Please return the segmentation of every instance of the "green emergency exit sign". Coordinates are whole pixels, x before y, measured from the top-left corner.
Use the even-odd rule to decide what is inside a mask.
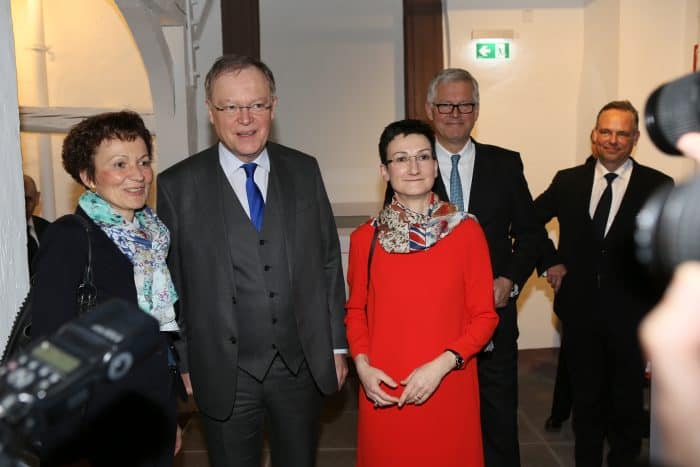
[[[476,45],[476,59],[510,59],[510,44],[507,42],[478,42]]]

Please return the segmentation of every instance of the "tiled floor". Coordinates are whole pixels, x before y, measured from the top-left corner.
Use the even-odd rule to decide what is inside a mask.
[[[521,350],[519,358],[519,379],[520,401],[519,420],[522,467],[573,467],[573,436],[569,422],[565,423],[561,433],[548,433],[543,430],[543,425],[549,413],[557,358],[557,349]],[[318,467],[354,467],[356,439],[356,417],[358,382],[356,376],[350,376],[342,392],[328,399],[322,420],[322,430],[318,455]],[[190,415],[183,442],[183,451],[177,458],[176,467],[208,467],[205,447],[197,414]],[[264,464],[269,465],[269,459],[265,459]]]

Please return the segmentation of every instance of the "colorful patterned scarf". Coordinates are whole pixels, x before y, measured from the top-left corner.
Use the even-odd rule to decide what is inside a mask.
[[[132,262],[139,307],[159,321],[161,331],[178,331],[173,305],[178,299],[166,262],[166,258],[170,244],[170,234],[167,228],[148,206],[136,211],[133,222],[128,222],[119,214],[114,211],[107,201],[91,191],[87,191],[79,198],[79,205],[116,245],[123,254]]]
[[[404,206],[397,200],[395,194],[391,203],[382,209],[372,224],[379,230],[378,239],[380,244],[385,251],[392,253],[410,253],[426,250],[448,235],[463,219],[475,216],[459,211],[457,207],[449,203],[440,201],[436,194],[432,193],[427,214],[417,213]]]

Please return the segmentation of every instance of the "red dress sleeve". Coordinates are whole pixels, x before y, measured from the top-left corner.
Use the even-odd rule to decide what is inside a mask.
[[[351,235],[347,279],[349,287],[349,298],[346,304],[346,312],[345,321],[347,338],[352,358],[359,354],[367,354],[369,350],[369,335],[367,321],[366,306],[368,301],[367,272],[367,262],[374,229],[368,222],[355,230]]]
[[[452,343],[450,348],[458,352],[466,359],[476,355],[488,342],[491,338],[499,320],[495,307],[493,289],[493,276],[488,247],[483,231],[477,222],[472,220],[465,220],[465,238],[463,251],[465,264],[464,273],[465,320],[462,334],[456,341]]]

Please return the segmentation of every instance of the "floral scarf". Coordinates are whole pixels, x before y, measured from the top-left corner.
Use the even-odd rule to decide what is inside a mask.
[[[167,228],[148,206],[135,212],[134,221],[129,223],[119,214],[114,211],[107,201],[91,191],[87,191],[79,198],[79,205],[86,213],[116,245],[119,249],[132,263],[139,307],[159,321],[161,331],[178,331],[173,305],[178,299],[166,262],[166,258],[170,244],[170,234]]]
[[[432,192],[427,214],[422,214],[411,210],[403,205],[394,197],[389,205],[385,206],[372,224],[378,229],[378,240],[384,250],[391,253],[409,253],[421,251],[428,249],[445,237],[465,218],[476,218],[468,213],[459,211],[455,205],[442,201]]]

